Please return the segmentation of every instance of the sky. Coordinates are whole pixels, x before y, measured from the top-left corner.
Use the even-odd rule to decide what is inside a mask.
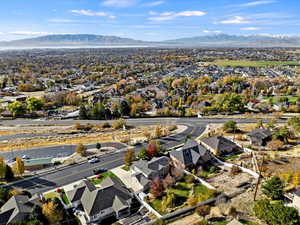
[[[87,34],[112,35],[150,41],[157,41],[204,35],[221,34],[219,33],[242,35],[262,34],[267,35],[300,35],[300,0],[294,0],[50,0],[0,0],[0,40],[10,40],[28,38],[51,34]]]

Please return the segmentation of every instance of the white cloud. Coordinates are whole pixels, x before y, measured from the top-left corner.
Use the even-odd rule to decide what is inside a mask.
[[[246,31],[255,31],[263,29],[260,27],[244,27],[239,30]]]
[[[223,20],[217,23],[222,24],[246,24],[251,23],[243,17],[239,16],[235,16],[231,19],[225,20]]]
[[[97,17],[95,16],[102,17],[107,17],[111,19],[115,19],[116,17],[105,12],[96,12],[89,10],[71,10],[72,13],[85,16],[90,16]]]
[[[145,3],[144,6],[148,7],[152,7],[161,5],[165,3],[165,1],[152,1],[154,2]]]
[[[219,34],[223,32],[219,30],[204,30],[201,32],[206,33],[212,33]]]
[[[125,7],[129,7],[135,5],[137,2],[137,0],[106,0],[102,2],[102,5],[112,7],[118,7],[120,8]]]
[[[158,16],[150,17],[149,20],[154,21],[166,21],[174,19],[180,17],[185,17],[198,16],[202,16],[206,15],[206,13],[201,11],[184,11],[180,12],[165,12],[158,14],[156,15]]]
[[[68,23],[77,22],[75,20],[67,19],[49,19],[48,22],[55,23]]]
[[[45,32],[40,32],[24,31],[16,31],[12,32],[8,32],[8,34],[17,35],[31,36],[35,36],[48,35],[54,34],[55,33]]]
[[[271,4],[277,2],[273,0],[262,0],[260,1],[256,1],[250,2],[243,4],[239,5],[242,7],[249,7],[261,5]]]

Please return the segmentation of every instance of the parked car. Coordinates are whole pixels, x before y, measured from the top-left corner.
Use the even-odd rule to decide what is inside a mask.
[[[105,172],[108,170],[105,168],[96,168],[98,169],[94,169],[93,172],[96,176],[97,175]]]

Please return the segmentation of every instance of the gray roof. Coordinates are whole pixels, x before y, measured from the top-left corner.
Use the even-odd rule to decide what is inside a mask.
[[[90,216],[96,215],[101,211],[105,209],[112,208],[114,212],[121,210],[130,206],[129,200],[131,200],[132,196],[131,194],[120,181],[116,178],[112,177],[107,177],[101,184],[101,188],[91,191],[86,190],[83,194],[81,201],[83,207],[86,213]]]
[[[148,161],[144,160],[140,160],[133,163],[132,167],[136,167],[144,174],[148,177],[154,177],[159,173],[157,172],[169,166],[169,158],[165,156],[163,156],[158,158],[153,158],[152,160]]]
[[[220,152],[220,153],[229,152],[234,149],[239,149],[240,147],[230,140],[222,136],[213,136],[215,137],[211,137],[202,139],[202,142],[206,144],[212,148]]]
[[[298,188],[295,193],[295,195],[299,196],[300,198],[300,188]]]
[[[75,202],[80,200],[81,199],[84,192],[87,188],[90,191],[96,190],[96,188],[94,184],[93,184],[89,181],[85,179],[81,181],[76,188],[66,193],[71,202]]]
[[[193,166],[197,165],[201,160],[203,163],[210,159],[208,151],[202,146],[198,144],[195,140],[189,139],[186,143],[181,149],[171,151],[170,154],[170,155],[178,160],[183,164],[186,166]]]
[[[254,137],[262,139],[264,139],[272,136],[272,132],[270,130],[266,129],[256,129],[251,132],[247,134],[250,137]]]
[[[12,197],[1,207],[0,214],[0,224],[8,224],[12,222],[15,222],[24,220],[32,211],[34,205],[30,202],[28,196],[22,195],[17,195]]]

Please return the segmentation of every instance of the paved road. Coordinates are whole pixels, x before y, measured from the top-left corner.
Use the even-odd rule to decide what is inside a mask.
[[[124,152],[116,152],[118,153],[109,154],[101,157],[101,161],[96,164],[85,163],[81,165],[75,165],[68,168],[45,175],[40,175],[42,176],[32,178],[29,180],[23,181],[14,186],[25,189],[33,193],[39,193],[64,185],[68,184],[92,175],[92,170],[99,167],[103,167],[109,169],[119,166],[123,164]],[[165,148],[169,148],[177,145],[183,143],[186,136],[197,137],[204,131],[206,125],[210,123],[223,123],[229,120],[227,119],[209,119],[187,118],[156,118],[152,119],[133,119],[127,120],[127,124],[135,126],[142,125],[151,125],[160,123],[163,124],[180,124],[185,125],[189,128],[179,134],[164,138],[161,139],[162,147]],[[95,123],[99,124],[99,121],[40,121],[18,120],[12,121],[2,121],[1,124],[6,125],[35,124],[42,124],[46,125],[53,124],[74,124],[75,122],[86,123]],[[240,123],[244,123],[255,122],[256,120],[247,119],[235,120]]]
[[[39,193],[74,182],[83,178],[93,175],[93,169],[101,167],[111,169],[121,165],[125,162],[123,160],[125,152],[121,150],[120,152],[112,153],[102,156],[100,162],[96,164],[90,164],[87,162],[83,164],[79,165],[75,165],[65,169],[48,174],[37,177],[32,178],[28,180],[20,182],[14,185],[15,187],[25,189],[31,192],[32,194]],[[177,145],[183,143],[186,136],[189,135],[192,137],[197,137],[205,130],[205,126],[198,127],[190,126],[181,133],[167,137],[161,139],[162,148],[169,148]],[[141,146],[136,146],[136,151],[138,151]]]

